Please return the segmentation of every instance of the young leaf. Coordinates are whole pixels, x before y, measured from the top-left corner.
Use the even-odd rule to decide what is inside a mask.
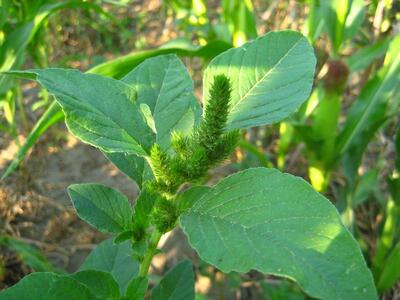
[[[80,268],[80,271],[89,270],[97,270],[111,273],[113,277],[117,282],[119,286],[121,294],[124,294],[127,287],[131,279],[138,275],[139,269],[139,263],[133,259],[131,255],[131,244],[128,242],[117,244],[113,244],[113,239],[109,239],[99,244],[88,256],[83,264]]]
[[[266,273],[289,278],[297,282],[305,292],[314,297],[324,299],[377,299],[372,277],[365,263],[357,243],[341,222],[337,211],[327,199],[314,191],[310,185],[300,178],[288,174],[284,174],[274,169],[256,168],[240,172],[224,179],[215,186],[196,203],[187,214],[182,215],[180,219],[181,225],[188,238],[190,243],[204,261],[212,264],[224,272],[247,272],[253,269]]]
[[[194,300],[195,295],[194,286],[194,277],[193,268],[191,262],[187,260],[185,260],[176,265],[175,267],[166,273],[157,286],[152,289],[151,294],[151,300]]]
[[[132,219],[132,209],[127,198],[119,192],[111,188],[97,184],[73,184],[68,187],[68,193],[77,212],[79,217],[103,232],[119,233],[131,229]]]
[[[0,293],[0,300],[68,300],[72,299],[87,300],[97,300],[97,299],[86,286],[80,283],[76,280],[68,276],[58,275],[54,273],[42,272],[33,273],[26,276],[15,285],[1,292]]]
[[[170,147],[170,139],[172,131],[178,131],[184,133],[189,133],[193,127],[198,121],[201,115],[201,109],[197,100],[194,95],[194,90],[193,83],[185,67],[176,55],[170,54],[147,59],[121,80],[131,86],[137,91],[137,101],[140,106],[147,105],[154,120],[155,132],[157,132],[156,141],[160,146],[166,150]]]
[[[123,152],[145,156],[155,140],[154,133],[149,125],[150,120],[146,117],[146,107],[138,105],[136,101],[136,91],[131,87],[117,80],[93,74],[84,74],[76,70],[62,69],[29,70],[37,75],[37,81],[53,95],[62,108],[66,116],[66,122],[70,131],[83,141],[97,147],[106,152]]]
[[[143,300],[145,297],[148,285],[148,278],[146,277],[135,277],[129,284],[126,291],[126,297],[125,295],[126,300]]]
[[[203,104],[207,101],[214,76],[224,74],[229,78],[232,86],[231,110],[229,115],[227,129],[244,128],[274,123],[283,119],[295,111],[308,97],[311,90],[316,60],[312,48],[305,37],[299,33],[291,31],[279,31],[270,33],[238,48],[228,50],[213,59],[204,74]]]
[[[69,276],[87,287],[98,300],[105,300],[103,299],[112,300],[120,300],[120,294],[118,285],[110,273],[102,271],[92,270],[87,270],[83,271],[80,271]]]

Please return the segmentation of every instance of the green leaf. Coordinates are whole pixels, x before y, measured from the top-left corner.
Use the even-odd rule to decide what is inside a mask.
[[[302,179],[288,174],[281,173],[275,169],[255,168],[237,173],[222,180],[198,201],[187,214],[182,215],[180,219],[181,225],[191,244],[203,260],[226,272],[247,272],[253,269],[269,274],[286,277],[297,282],[309,296],[324,299],[378,299],[371,274],[366,265],[357,243],[340,221],[340,217],[334,206],[325,198],[313,190],[311,186]]]
[[[15,251],[20,259],[26,264],[30,266],[34,271],[41,272],[50,271],[54,271],[53,267],[47,259],[35,248],[25,243],[8,236],[0,236],[0,245],[3,245]]]
[[[135,181],[139,188],[141,189],[144,182],[151,179],[153,177],[151,169],[149,165],[146,160],[139,156],[133,154],[119,153],[111,153],[103,152],[104,155],[121,171],[130,178]]]
[[[348,40],[354,38],[358,32],[366,16],[366,7],[364,0],[352,0],[350,6],[350,8],[348,14],[346,18],[344,31],[343,36],[343,40]]]
[[[190,40],[184,39],[179,39],[168,42],[160,47],[161,48],[141,51],[135,51],[124,56],[119,57],[115,59],[96,66],[87,72],[99,74],[119,79],[123,77],[133,69],[133,68],[149,58],[163,54],[174,53],[180,56],[199,57],[210,59],[224,51],[232,47],[232,45],[222,41],[213,41],[202,47],[195,47]]]
[[[306,35],[311,43],[314,45],[315,41],[319,38],[320,35],[324,25],[324,21],[322,17],[322,9],[319,0],[311,0],[309,1],[308,10],[308,15],[306,21],[303,26],[303,31]]]
[[[184,192],[180,195],[178,196],[177,200],[176,200],[178,204],[178,208],[181,212],[185,212],[191,208],[205,193],[209,191],[210,187],[204,186],[194,186]]]
[[[400,242],[398,242],[396,246],[395,246],[386,260],[384,265],[383,270],[378,282],[378,289],[382,292],[384,292],[390,289],[400,278],[400,271],[399,273],[400,265]]]
[[[146,277],[135,277],[129,284],[126,291],[126,297],[124,297],[128,300],[143,300],[145,297],[148,285],[148,278]]]
[[[77,212],[79,217],[103,232],[119,233],[131,229],[132,221],[132,209],[127,198],[119,192],[111,188],[97,184],[73,184],[68,187],[68,193]]]
[[[150,219],[149,217],[152,210],[157,197],[146,188],[144,188],[141,192],[137,199],[134,207],[133,220],[135,226],[138,226],[142,228],[147,228],[150,224]]]
[[[351,73],[355,72],[360,71],[369,66],[374,60],[384,56],[389,46],[391,39],[387,38],[378,41],[375,43],[362,48],[347,58],[346,62],[348,66]]]
[[[83,271],[80,271],[69,276],[84,285],[90,290],[93,295],[95,295],[98,300],[120,300],[120,294],[118,285],[110,273],[101,271],[93,270],[87,270]]]
[[[131,87],[118,80],[92,74],[84,74],[76,70],[64,69],[45,69],[30,71],[37,74],[37,81],[53,95],[62,108],[66,116],[66,123],[70,131],[83,141],[97,147],[106,152],[120,152],[145,156],[155,140],[154,133],[150,127],[144,113],[147,107],[140,105],[136,101],[136,91]]]
[[[223,74],[229,77],[232,85],[231,107],[228,119],[227,129],[244,128],[274,123],[284,119],[296,110],[308,97],[311,90],[316,60],[312,48],[305,37],[299,33],[291,31],[270,32],[266,35],[235,49],[231,49],[214,58],[206,70],[204,76],[203,103],[207,102],[214,76],[219,74]]]
[[[68,276],[58,275],[53,273],[41,272],[33,273],[26,276],[15,285],[1,292],[0,293],[0,300],[69,300],[73,299],[86,300],[96,300],[96,298],[85,285],[82,284]]]
[[[395,166],[398,172],[400,172],[400,127],[398,127],[397,130],[395,139],[395,143],[396,157]]]
[[[344,155],[344,159],[345,173],[350,180],[353,180],[361,161],[364,150],[377,131],[397,109],[399,102],[397,98],[393,97],[398,87],[398,83],[400,79],[400,57],[398,54],[400,50],[400,35],[396,35],[398,36],[392,41],[388,52],[386,56],[384,65],[370,81],[364,86],[359,97],[350,109],[343,129],[339,135],[337,140],[336,153],[339,155]]]
[[[226,24],[230,31],[232,36],[233,44],[236,46],[240,46],[250,38],[254,38],[257,37],[257,30],[255,18],[254,9],[251,0],[222,0],[223,16],[223,23]]]
[[[176,55],[170,54],[147,59],[121,80],[131,86],[137,91],[137,101],[140,106],[145,105],[149,108],[150,112],[153,117],[156,135],[156,143],[167,150],[170,146],[171,131],[178,131],[184,133],[189,133],[193,127],[199,120],[201,116],[201,108],[194,94],[194,90],[193,83],[185,67]]]
[[[344,35],[346,20],[350,11],[353,0],[321,0],[321,9],[324,22],[325,28],[331,40],[332,45],[335,53],[337,55],[342,45],[344,39]]]
[[[131,71],[135,67],[146,59],[157,55],[169,53],[176,53],[182,56],[197,56],[209,59],[230,48],[232,46],[222,41],[212,42],[202,47],[193,49],[193,45],[187,40],[178,40],[167,43],[158,49],[148,50],[140,52],[134,52],[129,54],[104,63],[94,67],[87,71],[88,73],[99,74],[116,78],[121,78]],[[53,102],[40,119],[28,136],[25,142],[18,152],[16,157],[9,166],[6,171],[2,176],[1,180],[11,174],[19,165],[38,139],[50,127],[56,123],[64,119],[64,114],[57,103]],[[114,157],[125,155],[117,153],[113,158],[112,162],[118,166],[118,161],[123,160]],[[33,73],[27,74],[29,79],[33,79],[37,76]],[[126,170],[121,170],[130,177],[133,173],[126,173]]]
[[[20,147],[15,157],[2,176],[0,180],[2,180],[8,176],[17,169],[18,165],[21,163],[28,152],[33,146],[40,136],[51,126],[59,121],[64,119],[64,114],[57,103],[58,102],[53,102],[45,112],[36,124],[28,136],[22,147]]]
[[[187,260],[185,260],[176,265],[175,267],[166,273],[157,286],[154,287],[151,292],[151,300],[193,300],[195,296],[194,285],[194,277],[193,268],[191,262]]]
[[[45,22],[48,17],[60,10],[67,8],[79,8],[92,9],[99,13],[109,16],[100,6],[94,3],[89,3],[78,1],[63,1],[63,2],[52,4],[46,4],[39,7],[30,3],[29,8],[35,7],[30,11],[31,15],[24,20],[20,20],[11,32],[6,32],[5,42],[0,45],[0,72],[6,71],[19,68],[25,60],[26,48],[32,41],[37,33]],[[5,93],[14,84],[12,78],[6,77],[0,74],[0,94]],[[40,2],[36,2],[36,4],[41,4]]]
[[[354,208],[368,200],[371,196],[377,199],[383,198],[380,193],[379,180],[379,167],[377,167],[367,171],[362,175],[357,177],[356,183],[353,194],[351,202],[352,207]]]
[[[266,281],[261,281],[261,288],[266,299],[271,300],[305,300],[307,299],[300,289],[291,282],[285,281],[278,282],[272,284]]]
[[[124,231],[119,234],[114,238],[113,242],[116,244],[132,239],[134,235],[134,232],[131,230],[127,230],[129,231]]]
[[[89,270],[96,270],[109,272],[117,282],[119,286],[121,294],[124,294],[127,287],[131,279],[138,275],[139,267],[138,262],[133,259],[131,255],[131,244],[127,242],[116,244],[113,243],[113,239],[108,239],[97,246],[88,256],[83,264],[80,268],[80,271]]]

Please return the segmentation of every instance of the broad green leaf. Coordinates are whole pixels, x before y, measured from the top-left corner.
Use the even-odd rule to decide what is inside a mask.
[[[83,264],[80,268],[80,271],[89,270],[96,270],[109,272],[117,282],[119,286],[121,294],[124,294],[127,287],[132,278],[138,275],[139,267],[138,262],[133,259],[131,255],[131,246],[130,242],[126,242],[117,244],[113,244],[113,239],[111,238],[98,245],[88,256]]]
[[[150,112],[153,117],[156,134],[156,142],[163,148],[168,149],[170,145],[171,131],[178,131],[184,133],[189,133],[193,127],[198,121],[201,115],[201,108],[194,94],[194,90],[193,83],[185,67],[176,55],[170,54],[148,59],[125,76],[122,81],[131,86],[137,91],[137,101],[140,106],[145,105],[149,108]]]
[[[146,277],[135,277],[129,284],[126,291],[126,296],[124,297],[128,300],[143,300],[145,297],[148,285],[148,278]]]
[[[39,272],[54,271],[53,267],[47,259],[35,248],[25,243],[8,236],[0,236],[0,244],[9,248],[15,251],[20,259],[26,264],[31,267],[34,271]]]
[[[139,156],[133,154],[119,153],[111,153],[103,152],[104,155],[121,171],[130,178],[135,181],[139,188],[141,189],[144,182],[151,179],[153,177],[151,169],[149,165],[146,160]]]
[[[94,270],[84,270],[71,275],[69,276],[87,287],[95,297],[99,300],[120,300],[120,294],[118,285],[110,273],[102,271]]]
[[[194,277],[193,268],[191,262],[187,260],[185,260],[176,265],[175,267],[166,273],[157,286],[154,287],[151,292],[151,300],[194,300],[195,295],[194,286]]]
[[[357,243],[340,221],[340,217],[334,206],[326,198],[314,191],[310,185],[302,179],[273,169],[255,168],[237,173],[222,180],[198,201],[187,214],[181,216],[180,223],[192,246],[203,260],[226,272],[247,272],[253,269],[269,274],[285,277],[296,281],[309,296],[323,299],[350,299],[357,300],[378,299],[371,274],[366,265]]]
[[[232,46],[222,41],[212,42],[202,47],[196,47],[187,40],[176,40],[168,43],[162,46],[158,49],[142,51],[143,52],[133,52],[129,54],[104,63],[94,67],[86,72],[116,78],[121,78],[131,71],[135,67],[146,59],[155,56],[168,53],[175,53],[181,56],[197,56],[209,59],[230,48]],[[57,103],[53,102],[40,119],[28,136],[26,141],[19,150],[16,157],[9,166],[1,179],[5,178],[15,170],[41,135],[50,127],[64,118],[64,115]],[[123,159],[115,157],[124,155],[115,154],[113,161],[118,167],[116,160],[119,161]],[[37,76],[31,73],[28,79],[33,79]],[[127,170],[121,170],[125,173]],[[128,176],[133,175],[130,172]]]
[[[178,208],[181,212],[185,212],[191,208],[210,188],[211,187],[205,186],[194,186],[184,192],[180,195],[178,197],[176,201],[178,202]]]
[[[284,119],[292,113],[308,98],[312,86],[315,64],[315,57],[312,48],[305,37],[299,33],[291,31],[270,32],[266,35],[235,49],[231,49],[213,59],[205,71],[204,78],[203,101],[206,105],[214,75],[223,74],[229,77],[232,85],[231,106],[228,120],[227,129],[244,128],[274,123]]]
[[[119,233],[131,229],[132,221],[132,208],[126,196],[111,188],[98,184],[73,184],[68,187],[68,193],[77,212],[79,217],[103,232]]]
[[[156,133],[156,142],[167,150],[170,145],[170,137],[172,131],[179,131],[187,134],[199,120],[201,113],[200,105],[194,95],[193,87],[193,83],[186,69],[177,56],[170,54],[147,59],[132,71],[125,76],[122,81],[133,87],[137,92],[137,101],[140,106],[145,105],[149,110],[148,112],[153,123],[153,129]],[[122,171],[137,182],[140,188],[144,180],[151,178],[151,171],[146,161],[142,158],[131,154],[117,153],[105,153],[106,156]],[[154,72],[154,70],[159,70],[159,72]]]
[[[353,180],[361,161],[364,150],[369,142],[374,136],[376,132],[398,108],[399,102],[394,94],[398,88],[398,83],[400,79],[400,57],[398,54],[400,50],[400,34],[391,43],[389,50],[386,56],[384,65],[370,81],[364,86],[359,97],[349,110],[344,127],[338,137],[337,144],[335,152],[339,155],[344,155],[344,164],[347,177],[351,180]]]
[[[1,292],[0,293],[0,300],[69,300],[73,299],[86,300],[96,300],[96,298],[85,285],[82,284],[68,276],[58,275],[54,273],[39,272],[37,273],[33,273],[26,276],[15,285]]]
[[[53,95],[62,108],[66,116],[66,123],[70,131],[83,141],[97,147],[106,152],[124,152],[129,154],[146,155],[154,141],[154,134],[145,115],[146,107],[137,103],[135,90],[123,82],[94,74],[84,74],[76,70],[66,69],[45,69],[30,71],[37,74],[37,81]]]

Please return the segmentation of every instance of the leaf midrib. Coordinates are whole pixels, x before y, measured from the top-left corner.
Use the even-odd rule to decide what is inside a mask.
[[[71,114],[66,112],[63,103],[57,98],[62,97],[67,97],[71,98],[75,102],[80,103],[80,110],[84,110],[88,113],[94,114],[109,121],[111,123],[115,125],[114,128],[123,132],[133,140],[137,144],[133,146],[129,141],[129,146],[138,147],[142,150],[144,154],[146,151],[141,145],[140,141],[135,137],[130,134],[125,127],[121,125],[118,121],[108,115],[101,110],[92,105],[85,102],[80,101],[77,97],[74,96],[69,93],[63,92],[58,93],[60,94],[51,93],[55,98],[61,107],[63,111],[65,116],[69,119],[71,118]],[[77,122],[76,115],[75,120],[70,120],[75,123],[96,135],[101,136],[97,133],[92,129],[86,126],[83,126],[81,122]],[[76,113],[77,109],[75,107],[71,112],[74,116]],[[40,81],[40,76],[38,76],[38,81],[42,86],[46,86]],[[115,141],[128,143],[128,142],[126,141],[115,140]],[[66,104],[67,107],[71,105]],[[83,119],[80,116],[79,119]],[[106,139],[112,139],[108,137]],[[143,155],[142,153],[137,155]]]
[[[230,110],[230,114],[232,114],[238,105],[239,104],[251,94],[251,93],[260,83],[262,81],[272,72],[276,69],[289,54],[299,43],[302,39],[302,37],[300,37],[290,48],[277,62],[274,66],[270,69],[258,80],[256,82],[246,93],[245,95],[240,98],[239,99],[232,107]]]
[[[118,221],[114,220],[110,214],[103,208],[97,205],[97,203],[93,201],[85,195],[78,191],[79,190],[74,189],[73,191],[88,202],[90,203],[95,207],[112,223],[116,226],[120,227],[123,231],[124,229],[124,224],[119,224]],[[112,206],[109,207],[115,212],[114,207]],[[75,201],[73,201],[74,205],[75,207]]]
[[[238,222],[233,222],[226,220],[222,217],[208,214],[205,213],[203,214],[195,211],[191,213],[198,215],[196,216],[199,218],[203,216],[211,218],[213,225],[213,227],[224,247],[226,251],[230,252],[230,248],[225,244],[225,242],[217,228],[216,220],[229,223],[233,226],[237,226],[242,229],[245,233],[246,239],[250,241],[254,247],[252,248],[261,254],[258,250],[252,239],[251,240],[247,231],[252,230],[252,227],[247,227],[242,224]],[[338,292],[332,282],[313,265],[307,260],[303,259],[302,261],[306,264],[320,276],[322,281],[326,284],[331,287],[335,294],[338,295]],[[273,272],[267,271],[265,269],[257,267],[252,263],[251,269],[257,270],[261,272],[268,272],[269,274],[273,274]],[[293,254],[295,253],[287,246],[283,248],[290,253],[296,258],[297,254]],[[286,239],[281,239],[279,235],[278,234],[274,235],[282,242],[287,245]],[[203,230],[203,227],[199,225],[199,227],[204,237],[207,238]],[[241,272],[246,272],[242,269],[237,269],[234,271]],[[231,252],[231,255],[234,256],[234,253]],[[284,276],[283,274],[279,274],[279,276]],[[272,241],[272,244],[276,245]],[[298,281],[292,278],[293,280]]]

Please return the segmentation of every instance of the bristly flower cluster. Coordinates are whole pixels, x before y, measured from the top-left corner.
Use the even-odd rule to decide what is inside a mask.
[[[219,162],[225,159],[232,153],[239,139],[239,133],[237,130],[226,132],[225,131],[230,105],[231,93],[231,86],[228,78],[224,75],[219,75],[214,77],[214,81],[211,88],[203,117],[200,123],[189,136],[185,136],[177,132],[173,132],[171,140],[171,145],[174,152],[173,156],[165,152],[160,146],[156,144],[151,148],[150,159],[152,167],[156,180],[152,183],[152,187],[161,193],[168,194],[174,194],[182,183],[189,182],[195,182],[205,177],[208,170]]]

